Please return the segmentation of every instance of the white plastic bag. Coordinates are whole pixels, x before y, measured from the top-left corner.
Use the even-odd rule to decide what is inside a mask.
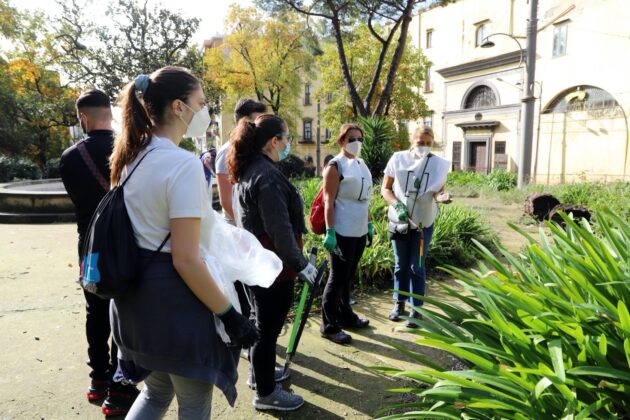
[[[210,238],[210,243],[203,246],[204,252],[203,259],[210,273],[220,290],[228,299],[240,314],[241,309],[234,282],[238,280],[247,285],[251,286],[270,287],[282,270],[282,262],[274,253],[262,247],[257,238],[246,230],[230,225],[217,213],[212,211],[213,222]],[[230,344],[230,340],[219,317],[215,315],[215,324],[217,332],[226,344]]]

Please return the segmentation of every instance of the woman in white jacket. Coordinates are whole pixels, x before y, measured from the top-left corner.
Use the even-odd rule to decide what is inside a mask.
[[[430,153],[434,138],[432,128],[422,127],[415,131],[411,139],[412,147],[408,150],[397,152],[391,157],[386,167],[381,192],[384,198],[390,205],[388,216],[390,220],[390,234],[394,250],[395,261],[394,274],[394,293],[395,305],[388,318],[393,321],[400,321],[400,316],[404,311],[406,298],[415,307],[422,307],[423,301],[418,297],[409,298],[399,295],[397,291],[409,292],[421,296],[425,294],[425,263],[434,228],[434,222],[438,213],[437,202],[447,202],[451,199],[442,191],[451,162]],[[416,310],[411,310],[406,327],[418,327],[414,319],[421,319],[421,315]]]

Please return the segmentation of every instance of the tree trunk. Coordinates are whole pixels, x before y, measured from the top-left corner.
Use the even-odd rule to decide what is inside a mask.
[[[386,106],[393,89],[394,82],[400,62],[404,53],[409,25],[412,19],[413,13],[413,8],[416,2],[415,0],[407,0],[407,4],[404,12],[401,17],[402,21],[396,50],[392,59],[392,63],[387,76],[385,88],[381,94],[379,101],[372,115],[377,116],[383,115]]]
[[[361,116],[367,116],[367,111],[358,93],[354,84],[350,73],[344,48],[338,13],[335,13],[331,21],[341,65],[344,81],[348,89],[351,101]],[[334,11],[334,6],[329,4],[330,9]]]
[[[552,195],[547,193],[535,193],[528,196],[524,204],[524,212],[538,221],[548,220],[551,210],[560,204],[559,200]]]

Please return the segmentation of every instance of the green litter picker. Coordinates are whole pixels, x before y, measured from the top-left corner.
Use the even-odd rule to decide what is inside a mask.
[[[284,375],[288,372],[290,364],[297,350],[297,347],[307,320],[313,302],[328,266],[328,261],[325,260],[319,267],[313,285],[306,281],[303,283],[303,287],[299,303],[294,320],[290,338],[287,348],[286,358],[284,368]],[[312,247],[310,257],[310,262],[314,265],[317,252],[317,247]]]

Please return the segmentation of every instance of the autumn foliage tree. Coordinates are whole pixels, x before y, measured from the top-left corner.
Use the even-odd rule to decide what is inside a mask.
[[[382,115],[400,121],[417,119],[426,114],[427,108],[421,89],[429,63],[425,56],[407,40],[405,53],[401,60],[394,80],[392,93],[385,104]],[[327,104],[322,114],[325,125],[334,130],[346,121],[357,119],[362,114],[348,97],[336,47],[332,41],[323,45],[324,53],[317,59],[322,85],[317,97]],[[372,86],[371,71],[376,65],[380,54],[372,45],[369,29],[366,25],[359,25],[344,35],[346,57],[349,63],[349,70],[358,94],[365,98]],[[373,110],[384,88],[384,80],[379,80],[375,86],[369,108]],[[385,58],[383,68],[384,73],[389,71],[390,57]],[[384,30],[378,26],[372,29],[378,31]]]
[[[264,103],[276,114],[281,116],[291,125],[299,112],[297,103],[302,87],[306,81],[314,76],[314,61],[313,54],[317,48],[317,42],[315,36],[303,18],[295,14],[285,14],[272,19],[253,7],[245,7],[231,5],[226,20],[226,34],[220,46],[209,49],[206,54],[207,78],[223,90],[227,103],[232,103],[236,97],[252,96]]]

